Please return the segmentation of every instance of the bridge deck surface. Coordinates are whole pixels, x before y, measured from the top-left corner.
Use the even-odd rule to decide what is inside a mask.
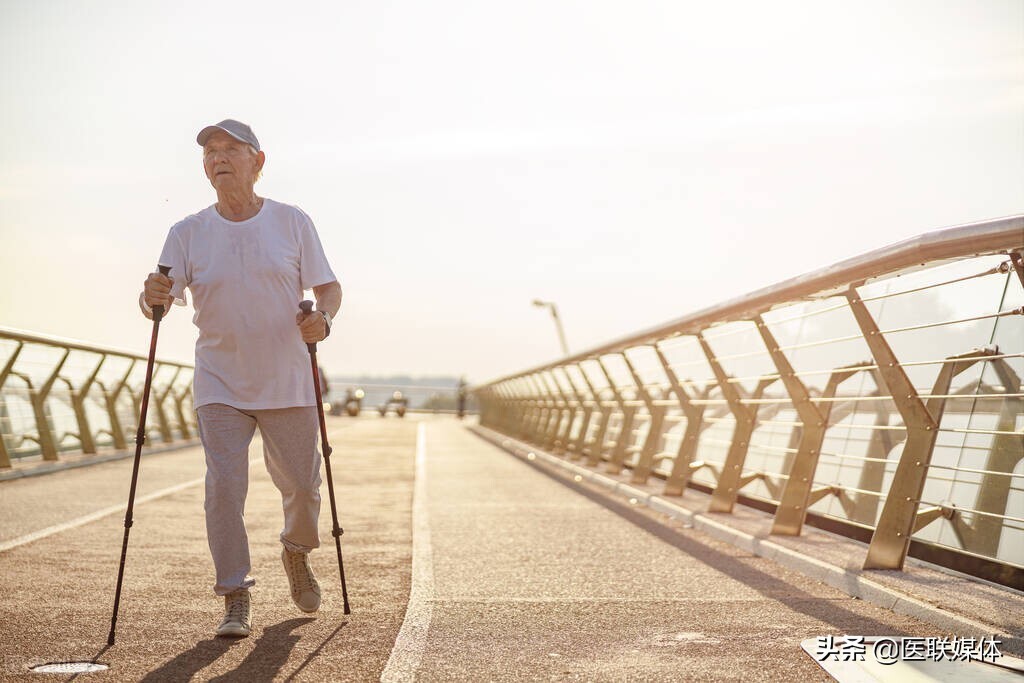
[[[144,457],[116,645],[105,647],[122,533],[122,513],[131,467],[130,459],[0,483],[0,572],[6,583],[0,598],[0,623],[4,624],[0,677],[29,677],[28,666],[49,661],[95,659],[110,665],[110,672],[90,676],[112,680],[378,680],[385,670],[392,680],[681,680],[696,679],[825,680],[829,679],[799,647],[802,639],[829,634],[944,635],[935,626],[863,602],[779,565],[580,486],[574,489],[473,435],[451,417],[408,416],[404,419],[371,417],[329,420],[352,613],[343,616],[326,494],[320,526],[325,545],[312,556],[325,593],[323,609],[311,618],[291,605],[279,556],[280,499],[254,446],[247,516],[254,572],[254,633],[241,642],[213,638],[222,605],[212,594],[212,567],[204,535],[201,449],[191,448]],[[414,523],[418,534],[412,602]],[[416,481],[418,433],[422,457]]]

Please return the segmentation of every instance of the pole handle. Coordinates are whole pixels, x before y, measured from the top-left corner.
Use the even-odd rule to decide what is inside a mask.
[[[153,321],[158,322],[161,320],[165,311],[163,305],[158,305],[153,307]],[[158,265],[158,271],[163,275],[168,277],[171,269],[171,266],[162,265]]]
[[[299,303],[299,307],[304,316],[311,315],[314,303],[309,300],[304,300]],[[307,348],[310,354],[316,353],[317,347],[316,343],[307,343]]]

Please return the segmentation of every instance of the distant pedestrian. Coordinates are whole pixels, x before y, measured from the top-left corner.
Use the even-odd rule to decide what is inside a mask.
[[[457,418],[462,420],[465,414],[467,399],[467,390],[468,386],[464,377],[461,377],[457,387]]]
[[[195,350],[194,399],[207,466],[205,508],[208,539],[216,571],[215,595],[225,597],[225,617],[215,632],[220,636],[246,637],[251,631],[250,587],[254,585],[243,513],[248,485],[248,448],[257,426],[262,436],[266,466],[283,499],[282,558],[295,604],[304,612],[315,612],[321,604],[320,588],[309,563],[308,553],[319,546],[320,458],[316,445],[319,424],[306,344],[325,340],[341,304],[342,292],[310,218],[298,208],[255,195],[254,188],[266,157],[249,125],[229,119],[202,129],[196,138],[203,151],[203,170],[217,194],[217,202],[171,227],[158,263],[170,267],[170,278],[154,272],[147,277],[139,305],[150,319],[153,306],[187,305],[185,288],[191,289],[199,335]],[[314,291],[317,310],[304,318],[297,305],[307,289]]]

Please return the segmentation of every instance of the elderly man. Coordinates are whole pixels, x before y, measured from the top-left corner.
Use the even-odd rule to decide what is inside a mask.
[[[215,594],[225,597],[225,617],[215,633],[221,636],[246,637],[251,631],[250,589],[254,584],[243,514],[248,478],[248,448],[257,426],[263,439],[265,464],[283,499],[282,558],[295,604],[305,613],[315,612],[320,606],[320,588],[310,566],[307,553],[319,546],[318,525],[321,457],[316,448],[318,416],[306,344],[326,339],[343,295],[310,218],[300,209],[255,195],[254,188],[266,157],[249,125],[230,119],[201,129],[196,140],[203,149],[203,168],[218,197],[216,203],[171,227],[158,263],[170,267],[170,277],[151,272],[139,300],[143,313],[151,319],[152,306],[187,305],[185,289],[191,290],[199,334],[195,354],[194,399],[207,466],[205,511],[208,539],[216,571]],[[305,317],[296,311],[304,290],[313,290],[317,310]]]

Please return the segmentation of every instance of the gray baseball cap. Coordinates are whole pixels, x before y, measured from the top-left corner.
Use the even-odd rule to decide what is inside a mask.
[[[256,151],[260,151],[260,145],[255,135],[252,130],[248,125],[233,119],[226,119],[216,124],[204,127],[198,134],[196,140],[200,146],[204,146],[210,135],[219,130],[228,134],[238,140],[254,147]]]

